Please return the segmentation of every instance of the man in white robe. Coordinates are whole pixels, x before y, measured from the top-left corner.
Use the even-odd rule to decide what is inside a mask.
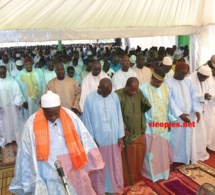
[[[210,136],[211,136],[214,129],[214,121],[215,119],[213,115],[213,107],[215,104],[215,97],[212,97],[213,92],[212,85],[210,77],[212,76],[212,72],[210,67],[208,66],[200,66],[197,71],[193,72],[188,78],[190,78],[194,87],[196,93],[201,104],[203,111],[201,114],[201,119],[200,121],[196,126],[197,131],[196,136],[196,140],[197,146],[196,151],[198,160],[199,160],[203,161],[208,159],[209,155],[207,151],[206,152],[206,148],[211,139]]]
[[[2,56],[2,60],[0,60],[0,65],[4,65],[6,67],[9,74],[9,76],[11,72],[15,67],[15,63],[11,60],[9,59],[8,55],[4,54]]]
[[[88,175],[91,171],[104,168],[104,165],[100,153],[95,143],[86,128],[77,116],[71,111],[60,106],[60,97],[49,90],[41,99],[41,106],[42,108],[29,118],[24,127],[22,132],[20,144],[18,148],[14,179],[12,181],[9,190],[13,193],[20,195],[32,194],[37,195],[67,195],[66,191],[62,182],[62,178],[58,174],[54,164],[58,161],[63,169],[65,174],[65,179],[68,185],[68,189],[71,195],[97,195],[93,189]]]
[[[122,66],[120,70],[119,70],[113,75],[112,80],[113,86],[113,90],[115,91],[119,89],[124,88],[124,87],[126,84],[128,78],[133,77],[137,77],[137,75],[130,67],[130,58],[126,55],[125,54],[122,58]]]
[[[83,113],[84,111],[84,106],[85,100],[88,94],[89,94],[97,89],[99,85],[100,80],[103,78],[109,78],[107,74],[105,72],[101,71],[101,65],[99,61],[94,61],[92,65],[92,70],[88,75],[83,78],[81,87],[81,91],[80,106]]]
[[[174,115],[177,117],[178,121],[182,126],[180,127],[172,127],[170,137],[170,143],[173,150],[174,158],[173,162],[178,162],[188,164],[192,163],[193,164],[197,163],[196,149],[196,145],[195,134],[197,133],[195,127],[191,125],[186,127],[182,125],[185,121],[186,123],[195,122],[199,123],[200,117],[200,113],[202,110],[193,86],[190,80],[186,76],[188,71],[188,67],[186,63],[182,62],[177,62],[175,68],[175,72],[174,77],[168,78],[165,82],[169,88],[170,92],[170,96],[175,104],[175,111]]]
[[[54,70],[55,66],[54,68],[54,64],[53,60],[49,60],[47,64],[47,68],[48,69],[44,70],[44,76],[46,84],[47,85],[49,81],[55,78],[56,78],[57,75],[56,74]]]
[[[23,104],[25,100],[19,87],[18,83],[10,76],[6,76],[6,67],[4,66],[0,66],[0,119],[1,123],[0,136],[0,145],[1,147],[13,141],[19,142],[20,133],[24,124],[24,122],[22,118],[21,107]]]
[[[14,63],[16,63],[16,67],[11,71],[11,76],[15,78],[16,76],[17,74],[18,76],[19,70],[20,72],[23,68],[23,61],[22,60],[18,60]]]
[[[151,80],[152,72],[149,68],[145,66],[145,56],[144,58],[143,54],[138,54],[140,55],[137,55],[136,63],[136,67],[135,65],[132,69],[135,73],[136,71],[137,77],[138,77],[140,86],[147,82],[149,82]]]
[[[26,58],[24,63],[25,67],[25,69],[21,70],[17,76],[16,75],[16,79],[20,87],[25,99],[25,102],[23,106],[24,107],[23,112],[23,116],[24,120],[26,120],[34,113],[40,108],[40,99],[43,94],[44,94],[45,90],[45,81],[44,77],[43,72],[41,69],[37,68],[32,68],[32,61],[28,58]]]
[[[97,194],[111,193],[115,193],[122,194],[124,187],[123,180],[122,163],[121,150],[123,145],[122,137],[124,137],[124,129],[122,116],[119,98],[116,93],[112,92],[112,85],[111,80],[107,78],[100,79],[98,90],[93,92],[87,96],[84,107],[83,122],[93,138],[96,142],[98,146],[105,164],[105,168],[98,171],[92,172],[90,176],[92,181],[92,184]]]

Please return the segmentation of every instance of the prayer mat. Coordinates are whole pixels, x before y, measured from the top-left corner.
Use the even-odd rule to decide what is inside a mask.
[[[183,173],[176,169],[176,170],[171,171],[170,175],[168,180],[160,180],[156,182],[153,183],[152,181],[146,178],[143,178],[143,180],[146,184],[146,186],[148,186],[153,189],[153,191],[160,195],[196,195],[196,193],[199,187],[199,184],[198,184],[190,178],[183,174]]]
[[[152,190],[153,189],[148,186],[145,185],[147,184],[143,181],[141,181],[137,183],[132,186],[129,186],[124,188],[124,192],[123,195],[158,195],[157,193]]]
[[[11,195],[13,194],[9,192],[8,189],[11,182],[14,176],[14,170],[15,166],[13,165],[9,166],[1,166],[0,169],[0,195]]]
[[[198,162],[198,163],[194,165],[194,164],[189,165],[180,167],[179,170],[181,172],[193,180],[200,185],[205,184],[203,183],[208,183],[213,185],[214,187],[215,185],[215,169],[214,169],[199,161]]]
[[[5,146],[4,148],[1,148],[0,155],[0,165],[2,166],[15,164],[16,157],[17,151],[17,144],[14,142],[10,144]]]

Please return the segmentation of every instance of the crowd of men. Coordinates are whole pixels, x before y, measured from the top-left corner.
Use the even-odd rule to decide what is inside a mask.
[[[143,176],[155,182],[161,179],[168,179],[170,171],[174,167],[175,163],[194,164],[199,160],[204,161],[210,157],[207,148],[215,152],[215,86],[215,55],[191,74],[189,70],[189,50],[187,46],[167,48],[161,47],[153,47],[143,51],[140,47],[123,49],[119,46],[99,44],[101,45],[74,45],[64,46],[63,50],[59,51],[53,46],[48,46],[5,48],[1,50],[0,69],[0,146],[3,148],[14,141],[18,144],[18,149],[15,176],[10,186],[10,191],[17,194],[65,194],[65,191],[54,166],[56,160],[60,160],[65,172],[68,189],[71,194],[122,194],[125,186],[134,186],[141,181]]]

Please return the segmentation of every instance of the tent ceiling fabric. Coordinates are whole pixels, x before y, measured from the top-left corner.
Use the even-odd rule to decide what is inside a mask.
[[[0,0],[0,42],[16,42],[20,41],[24,42],[33,41],[71,40],[92,39],[133,37],[156,36],[168,35],[191,34],[195,33],[199,28],[211,24],[215,24],[215,0]]]

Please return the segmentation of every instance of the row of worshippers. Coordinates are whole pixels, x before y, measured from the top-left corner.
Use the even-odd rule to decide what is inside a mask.
[[[94,61],[92,71],[88,75],[84,77],[83,82],[80,89],[74,80],[69,78],[65,75],[65,66],[62,70],[62,63],[56,63],[55,68],[55,72],[53,61],[50,61],[49,66],[50,70],[45,72],[38,68],[32,68],[32,63],[30,59],[25,59],[25,68],[18,72],[15,78],[18,83],[25,100],[23,104],[19,103],[23,107],[19,107],[19,117],[15,117],[16,121],[18,119],[22,121],[21,124],[30,116],[39,109],[40,105],[40,96],[45,92],[45,87],[61,95],[62,101],[62,105],[68,108],[73,109],[79,116],[83,112],[85,99],[89,93],[97,89],[98,83],[101,78],[109,77],[101,70],[101,66],[99,61]],[[137,77],[141,85],[148,81],[150,81],[152,73],[150,69],[144,66],[145,59],[143,55],[139,54],[136,60],[137,66],[130,68],[129,56],[124,55],[121,62],[121,68],[116,72],[112,78],[113,90],[116,90],[124,87],[127,79],[130,77]],[[163,62],[160,67],[166,74],[165,79],[173,77],[174,73],[172,69],[172,61],[170,57],[164,57]],[[53,77],[54,79],[49,83],[44,80],[44,76],[46,79],[48,76],[50,81]],[[6,102],[10,102],[15,98],[10,99],[8,98]],[[6,86],[15,85],[17,84],[4,84]],[[10,142],[5,141],[5,145]],[[19,98],[19,101],[22,101],[22,98]],[[10,97],[9,96],[5,94],[5,97]],[[2,146],[4,142],[1,142],[1,146]],[[4,96],[3,98],[2,102],[4,102]],[[209,66],[212,68],[212,65]],[[57,76],[55,79],[55,75]],[[70,70],[69,73],[70,76]]]
[[[107,73],[111,78],[115,72],[121,68],[121,64],[120,62],[122,55],[129,52],[120,48],[109,50],[103,50],[101,55],[99,56],[93,52],[95,48],[86,48],[84,54],[85,52],[86,57],[82,57],[82,52],[78,49],[71,52],[68,47],[60,56],[65,69],[67,75],[67,66],[73,66],[73,68],[70,68],[70,72],[74,72],[73,77],[80,85],[84,76],[85,76],[91,71],[92,67],[92,60],[100,60],[103,71]],[[145,65],[151,67],[149,68],[159,67],[162,61],[164,56],[170,56],[175,65],[176,61],[184,60],[189,66],[189,50],[187,49],[182,50],[182,49],[177,50],[176,45],[171,48],[160,47],[157,51],[157,47],[153,47],[148,50],[141,51],[141,49],[132,48],[129,50],[130,64],[131,68],[136,66],[136,58],[138,54],[142,53],[145,57]],[[19,60],[23,61],[30,58],[33,61],[34,67],[37,67],[49,72],[45,74],[50,74],[48,66],[50,59],[54,59],[59,56],[60,52],[59,54],[56,49],[52,49],[52,56],[46,46],[44,52],[40,49],[33,50],[30,55],[28,49],[25,53],[24,57],[21,57],[20,53],[16,53],[16,57],[10,58],[5,54],[2,55],[2,60],[0,60],[0,64],[5,65],[7,68],[9,73],[12,76],[16,75],[19,70],[21,70],[21,62],[15,62]],[[20,67],[16,68],[16,64]],[[45,79],[49,81],[49,78]],[[173,64],[173,69],[175,68]],[[153,55],[149,54],[153,53]],[[72,70],[74,67],[74,71]]]
[[[204,103],[199,100],[199,95],[192,83],[192,79],[187,78],[188,68],[187,64],[182,62],[176,63],[175,72],[173,76],[165,80],[165,73],[160,69],[153,69],[151,80],[143,85],[139,86],[139,80],[135,77],[128,78],[124,87],[113,92],[112,87],[112,83],[110,79],[104,78],[99,81],[98,88],[87,96],[84,105],[84,109],[82,120],[88,131],[98,147],[105,165],[97,169],[90,170],[87,176],[81,172],[81,175],[74,174],[77,178],[71,177],[71,164],[64,164],[71,192],[75,190],[77,194],[94,194],[115,193],[122,194],[124,190],[124,186],[132,186],[137,185],[135,190],[141,190],[140,183],[142,176],[149,178],[154,182],[161,179],[168,179],[169,175],[171,162],[179,162],[187,164],[191,163],[195,163],[199,160],[206,160],[201,158],[206,158],[206,146],[202,141],[199,145],[199,138],[204,139],[204,136],[215,137],[211,135],[206,135],[201,125],[204,123],[204,115],[207,109],[202,112],[202,107],[205,102],[214,104],[215,100],[215,96],[210,94],[204,95]],[[54,172],[53,167],[53,162],[56,157],[55,153],[50,153],[50,159],[47,164],[38,160],[39,166],[35,161],[35,146],[31,143],[32,135],[28,140],[28,132],[32,132],[33,126],[35,135],[36,131],[40,131],[39,124],[42,122],[39,116],[32,126],[33,120],[36,114],[31,117],[27,123],[23,142],[24,146],[19,150],[18,161],[16,168],[16,175],[10,187],[11,192],[22,190],[25,192],[34,192],[35,184],[27,182],[25,175],[37,175],[36,182],[36,189],[46,190],[50,193],[60,193],[59,180],[54,187],[53,185],[56,175],[49,177],[47,171]],[[37,174],[27,171],[21,172],[22,168],[21,152],[26,151],[33,155],[29,158],[34,159],[33,168]],[[200,67],[194,74],[199,83],[211,79],[212,71],[209,66],[205,65]],[[150,126],[149,123],[156,122],[165,123],[170,121],[182,123],[195,121],[197,126],[173,126],[170,128],[162,126]],[[82,183],[76,184],[85,178],[88,182],[88,175],[91,181],[92,187],[88,186],[89,191],[80,191],[80,187],[87,189]],[[45,112],[46,119],[50,121],[50,126],[55,124],[55,118],[51,118],[51,113],[44,109],[43,100],[42,102],[43,112]],[[65,156],[60,156],[59,159],[65,161]],[[89,162],[93,160],[92,156],[88,157]],[[24,173],[24,175],[20,181],[20,175]],[[27,185],[21,186],[22,182]],[[43,113],[38,111],[38,115]],[[60,121],[64,118],[60,116]],[[33,165],[28,164],[28,168]],[[85,185],[90,185],[87,181]],[[62,64],[60,69],[63,70]],[[28,144],[31,146],[29,150]],[[41,155],[37,153],[37,157]],[[49,171],[47,166],[50,166]],[[198,125],[201,127],[197,129]],[[26,156],[25,161],[28,160]]]

